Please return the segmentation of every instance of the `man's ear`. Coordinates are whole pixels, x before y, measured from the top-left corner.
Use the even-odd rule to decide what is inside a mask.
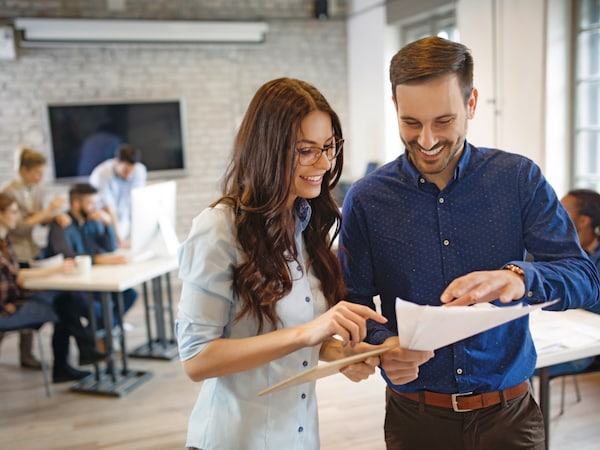
[[[477,104],[478,96],[478,92],[476,88],[473,88],[471,94],[467,103],[467,111],[468,119],[472,119],[474,116]]]
[[[397,113],[398,110],[397,102],[395,96],[396,95],[392,95],[391,98],[393,102],[395,110],[396,110]]]

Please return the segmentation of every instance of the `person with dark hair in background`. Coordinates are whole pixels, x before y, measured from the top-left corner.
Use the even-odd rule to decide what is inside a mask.
[[[52,345],[54,357],[53,372],[53,379],[55,383],[80,379],[90,374],[90,372],[76,369],[68,364],[69,337],[73,336],[78,344],[80,366],[104,360],[107,356],[95,349],[95,341],[88,327],[82,325],[81,318],[87,316],[87,301],[83,295],[50,291],[40,291],[28,292],[21,285],[26,278],[43,276],[55,273],[70,273],[73,269],[73,261],[68,259],[58,266],[41,268],[20,268],[8,232],[16,227],[20,213],[16,200],[7,193],[0,193],[0,321],[7,326],[21,326],[34,325],[54,316],[53,310],[59,318],[54,327]]]
[[[561,200],[561,202],[575,226],[580,244],[583,249],[589,256],[598,269],[600,270],[600,194],[595,191],[588,189],[575,189],[568,192]],[[554,365],[549,368],[549,373],[550,377],[555,377],[564,374],[575,373],[583,371],[593,366],[600,367],[600,357],[596,356]],[[600,303],[586,309],[600,315]]]
[[[89,183],[98,189],[100,202],[99,206],[110,214],[119,247],[126,248],[130,246],[129,240],[131,220],[131,192],[134,188],[145,186],[147,178],[147,168],[141,161],[141,150],[125,143],[117,149],[114,158],[104,161],[93,170],[89,178]]]
[[[343,136],[339,118],[322,94],[310,84],[289,77],[269,81],[259,88],[251,101],[235,139],[232,159],[226,172],[222,197],[195,218],[190,232],[180,251],[180,277],[183,281],[176,331],[183,368],[190,379],[204,382],[189,422],[187,448],[236,450],[272,448],[319,449],[317,406],[314,381],[258,397],[257,393],[324,360],[332,360],[371,348],[362,342],[368,318],[380,322],[386,320],[369,308],[341,301],[344,291],[339,263],[331,248],[330,230],[339,230],[340,214],[330,192],[339,179],[343,163]],[[373,374],[378,358],[372,357],[341,370],[354,382]],[[343,340],[333,338],[337,333]]]
[[[40,248],[34,239],[33,234],[35,227],[42,225],[48,225],[56,216],[60,224],[67,225],[60,211],[66,204],[66,199],[59,196],[54,196],[46,206],[44,202],[44,191],[41,184],[45,174],[47,160],[44,155],[27,147],[19,149],[18,160],[18,173],[16,177],[2,187],[1,191],[6,193],[13,197],[17,203],[20,213],[19,219],[15,228],[9,231],[12,244],[15,254],[20,266],[24,268],[28,267],[31,260],[37,259],[40,254]],[[32,352],[32,332],[23,330],[20,334],[19,350],[21,367],[39,370],[41,366],[40,362],[35,358]]]
[[[73,258],[78,255],[91,255],[93,264],[124,264],[129,261],[125,255],[113,253],[117,248],[117,242],[111,216],[105,211],[98,208],[98,190],[89,183],[78,183],[71,186],[69,193],[70,207],[68,214],[71,220],[70,225],[64,227],[55,222],[51,223],[48,238],[48,245],[45,250],[45,255],[49,257],[59,254],[63,254],[65,258]],[[124,313],[128,311],[133,305],[137,297],[137,292],[133,289],[129,288],[122,293]],[[103,328],[103,319],[100,294],[94,293],[95,312],[98,330]],[[114,327],[116,324],[117,294],[113,294]]]
[[[535,369],[536,354],[527,315],[437,350],[422,366],[398,339],[395,301],[397,297],[422,305],[453,307],[489,303],[502,307],[518,301],[534,305],[558,299],[549,309],[556,310],[593,306],[600,296],[600,281],[596,268],[579,246],[574,226],[538,166],[526,157],[491,148],[475,147],[466,140],[468,122],[474,115],[479,93],[473,85],[473,61],[470,51],[463,45],[432,35],[405,45],[390,61],[391,92],[405,153],[353,184],[344,201],[338,252],[347,286],[346,300],[373,306],[373,297],[379,295],[386,325],[369,321],[367,343],[398,345],[381,356],[382,374],[387,382],[384,430],[387,449],[487,449],[545,449],[544,421],[528,382]],[[525,261],[526,252],[532,255],[534,261]]]

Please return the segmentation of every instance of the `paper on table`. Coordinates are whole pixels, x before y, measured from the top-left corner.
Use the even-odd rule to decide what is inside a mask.
[[[298,385],[337,373],[343,368],[352,364],[363,361],[369,357],[379,355],[395,347],[393,346],[383,346],[373,350],[354,355],[341,359],[332,362],[322,363],[285,380],[266,389],[256,394],[260,396],[286,388]]]
[[[531,312],[548,306],[557,302],[557,300],[535,305],[527,305],[519,304],[514,306],[498,307],[488,303],[471,306],[455,306],[449,307],[441,306],[419,305],[397,298],[396,303],[396,311],[399,338],[402,347],[414,350],[435,350],[474,335],[525,315]]]
[[[64,255],[61,253],[48,258],[37,260],[30,260],[28,265],[32,268],[39,268],[56,267],[61,265],[64,261]]]

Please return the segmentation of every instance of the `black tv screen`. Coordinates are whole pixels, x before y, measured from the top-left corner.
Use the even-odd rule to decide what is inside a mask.
[[[169,101],[69,104],[58,104],[48,105],[49,124],[55,180],[61,179],[87,177],[98,164],[107,159],[114,157],[115,150],[124,142],[140,149],[142,154],[142,161],[146,166],[151,177],[154,172],[176,173],[185,169],[183,132],[181,106],[179,100]]]

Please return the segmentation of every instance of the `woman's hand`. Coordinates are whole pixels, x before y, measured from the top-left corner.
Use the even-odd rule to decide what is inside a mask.
[[[300,326],[301,328],[301,336],[305,346],[314,346],[334,335],[340,336],[344,345],[351,344],[349,345],[354,346],[365,339],[367,333],[366,324],[367,319],[371,319],[381,323],[387,322],[386,318],[379,314],[369,307],[344,301],[340,301],[326,312],[315,319]]]

